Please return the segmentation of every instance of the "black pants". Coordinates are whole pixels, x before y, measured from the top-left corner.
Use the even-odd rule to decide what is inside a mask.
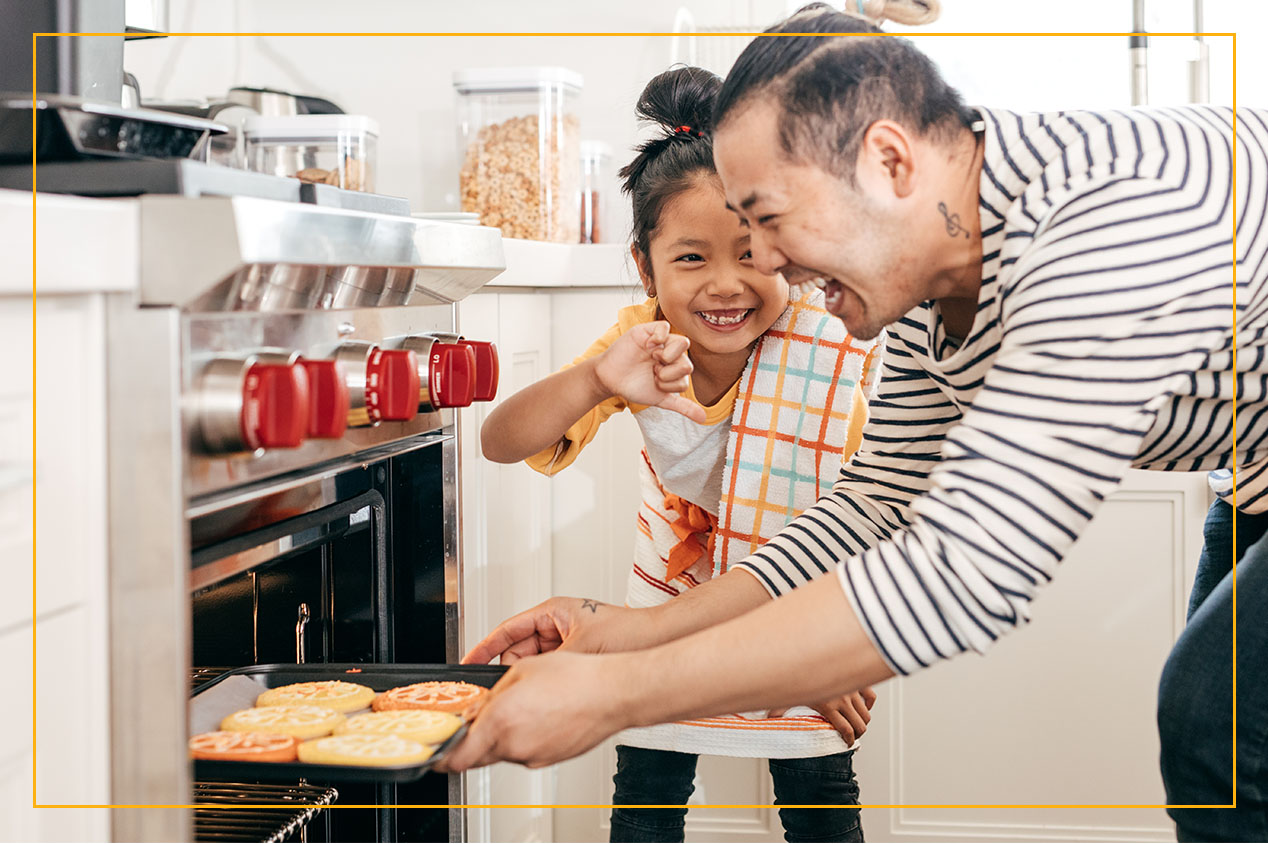
[[[1205,524],[1205,545],[1192,594],[1188,624],[1167,660],[1160,684],[1158,718],[1161,743],[1161,769],[1169,805],[1231,805],[1236,800],[1236,809],[1195,808],[1167,810],[1176,823],[1178,841],[1268,841],[1268,620],[1268,514],[1237,513],[1224,501],[1215,501]],[[1233,558],[1237,558],[1236,597],[1236,725],[1234,729]],[[1237,525],[1236,548],[1232,537],[1234,518]]]
[[[686,804],[692,793],[698,755],[618,746],[613,804],[667,805],[673,808],[614,809],[611,816],[611,842],[683,842],[686,812]],[[787,842],[859,842],[864,841],[858,806],[859,788],[852,769],[853,750],[839,754],[813,758],[768,760],[778,806],[793,804],[831,805],[836,808],[812,809],[778,809]]]

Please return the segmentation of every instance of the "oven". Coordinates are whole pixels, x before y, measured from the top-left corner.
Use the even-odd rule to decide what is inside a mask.
[[[496,349],[456,333],[454,303],[495,276],[504,266],[497,230],[248,198],[140,197],[139,291],[108,304],[108,441],[110,468],[112,803],[157,807],[114,812],[114,838],[126,840],[452,841],[465,836],[463,778],[429,773],[412,783],[195,781],[188,758],[188,703],[193,690],[230,669],[270,663],[442,664],[460,657],[461,580],[456,409],[493,396],[497,380]]]

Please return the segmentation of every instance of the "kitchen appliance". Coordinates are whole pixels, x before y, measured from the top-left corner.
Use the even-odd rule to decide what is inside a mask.
[[[137,199],[140,271],[134,295],[114,296],[107,307],[111,617],[112,803],[178,806],[227,786],[192,782],[186,748],[189,690],[227,671],[266,663],[393,665],[455,663],[459,657],[460,578],[456,408],[493,397],[497,387],[496,348],[456,334],[454,304],[504,269],[497,229],[248,197],[143,196]],[[302,820],[308,840],[463,840],[466,820],[462,809],[345,809]],[[449,806],[463,803],[463,777],[428,774],[412,784],[292,780],[289,787],[329,789],[332,804]],[[151,809],[114,813],[114,836],[122,840],[188,840],[208,823],[205,810]],[[243,794],[267,793],[278,784],[237,780],[232,788]]]
[[[121,0],[0,0],[0,19],[5,22],[4,49],[0,49],[0,93],[32,96],[32,33],[82,32],[87,33],[124,33],[126,4]],[[124,35],[117,34],[71,37],[41,37],[35,40],[34,68],[40,93],[72,96],[99,103],[120,105],[122,96]]]
[[[336,104],[326,99],[310,95],[294,94],[286,91],[259,87],[237,86],[229,89],[227,100],[247,107],[259,114],[270,117],[280,116],[330,114],[342,114],[343,110]]]
[[[227,127],[211,120],[153,110],[123,107],[66,95],[43,95],[35,99],[15,94],[0,99],[0,164],[21,164],[29,173],[32,156],[32,123],[36,123],[35,156],[39,162],[78,160],[88,158],[130,159],[141,158],[180,158],[199,157],[206,148],[209,136],[224,133]]]

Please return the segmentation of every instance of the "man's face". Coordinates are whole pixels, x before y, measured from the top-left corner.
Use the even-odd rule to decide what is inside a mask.
[[[760,99],[731,117],[715,138],[715,160],[728,203],[751,229],[751,245],[755,267],[765,274],[782,273],[791,285],[819,277],[829,281],[825,289],[827,309],[841,318],[852,335],[868,340],[929,296],[929,280],[921,275],[906,216],[910,212],[888,188],[882,171],[861,173],[857,189],[813,163],[791,160],[781,149],[777,131],[780,110],[767,99]],[[859,155],[862,164],[868,153]]]

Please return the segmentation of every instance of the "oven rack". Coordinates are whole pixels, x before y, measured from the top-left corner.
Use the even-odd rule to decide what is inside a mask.
[[[191,693],[203,685],[234,669],[236,666],[197,666],[189,668],[189,684]]]
[[[300,832],[327,807],[338,799],[337,789],[300,782],[293,785],[198,781],[193,784],[195,808],[193,812],[194,840],[198,842],[283,842]],[[294,804],[277,808],[258,808],[263,804]]]

